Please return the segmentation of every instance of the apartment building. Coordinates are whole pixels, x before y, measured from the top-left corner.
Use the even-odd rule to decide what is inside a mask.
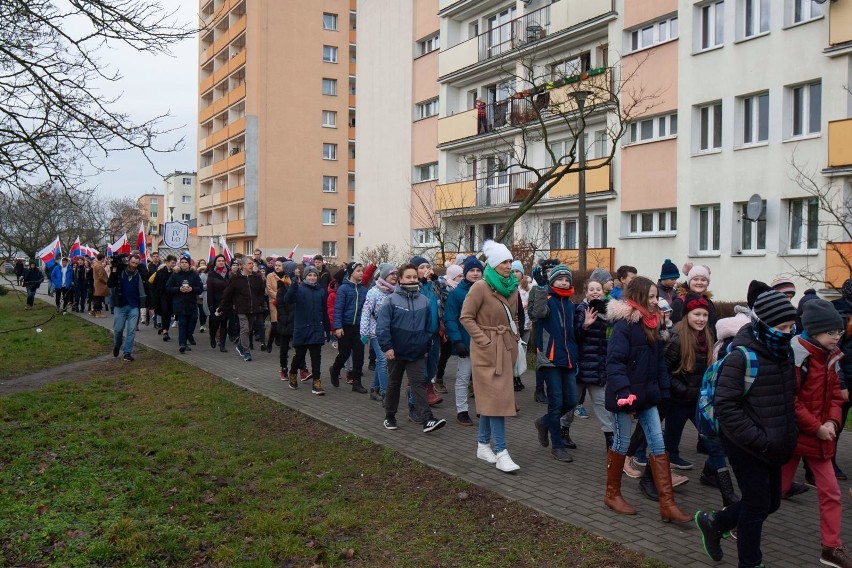
[[[197,172],[187,172],[175,171],[165,177],[163,182],[164,190],[164,202],[162,223],[170,221],[180,221],[189,225],[192,230],[197,227],[198,211]]]
[[[164,196],[161,194],[147,194],[140,196],[137,200],[137,205],[142,216],[146,219],[147,229],[149,235],[157,235],[161,234],[161,228],[164,218],[162,214],[163,208],[163,202]]]
[[[199,43],[199,205],[198,236],[225,237],[232,251],[248,253],[259,247],[267,254],[286,253],[299,244],[299,254],[321,254],[341,263],[354,255],[355,173],[355,35],[356,21],[355,0],[326,0],[285,4],[268,0],[201,0],[199,4],[202,27]]]

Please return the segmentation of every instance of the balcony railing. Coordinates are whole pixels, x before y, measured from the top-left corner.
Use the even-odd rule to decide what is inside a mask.
[[[486,31],[478,36],[479,53],[478,60],[482,61],[492,58],[538,41],[546,37],[550,24],[550,5],[529,13]]]
[[[852,118],[847,119],[830,121],[828,125],[828,167],[832,168],[847,167],[852,166]]]

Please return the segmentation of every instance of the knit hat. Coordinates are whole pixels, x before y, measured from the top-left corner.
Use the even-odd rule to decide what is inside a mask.
[[[771,288],[784,294],[791,298],[795,296],[796,290],[794,282],[788,278],[780,277],[773,280],[770,285]]]
[[[502,243],[487,239],[483,245],[483,253],[486,257],[487,264],[494,268],[508,260],[512,260],[513,256],[507,247]]]
[[[446,273],[446,281],[453,281],[457,277],[463,275],[463,269],[461,266],[453,264],[447,268]]]
[[[425,257],[418,255],[411,258],[410,263],[411,264],[418,268],[423,264],[430,264],[428,260]]]
[[[357,268],[363,264],[353,261],[346,264],[344,268],[344,279],[349,279]]]
[[[469,256],[462,253],[458,253],[456,257],[454,263],[457,265],[462,266],[467,258]]]
[[[665,259],[661,269],[660,280],[672,279],[676,279],[680,276],[680,272],[675,264],[669,259]]]
[[[682,314],[684,316],[692,310],[703,309],[709,312],[709,303],[706,298],[700,295],[690,293],[686,295],[683,301],[683,309]]]
[[[285,274],[291,277],[293,276],[297,267],[296,263],[292,261],[285,261],[282,267]]]
[[[844,281],[841,288],[841,292],[844,298],[852,300],[852,278],[851,278]]]
[[[671,312],[672,308],[668,302],[668,301],[662,298],[658,298],[658,309],[663,313]]]
[[[747,296],[747,305],[753,309],[758,296],[764,292],[771,290],[770,286],[763,282],[762,281],[752,280],[749,285]]]
[[[843,320],[839,313],[831,303],[825,300],[819,299],[814,299],[806,303],[803,310],[802,321],[804,328],[808,335],[813,336],[825,332],[839,330],[843,329]]]
[[[609,271],[603,268],[595,268],[589,276],[589,280],[600,283],[603,286],[607,282],[613,280],[612,276]]]
[[[319,271],[318,270],[315,266],[311,265],[307,265],[305,268],[304,273],[304,277],[306,277],[310,274],[314,274],[318,276],[319,275]]]
[[[389,275],[398,271],[395,265],[391,263],[382,263],[378,269],[379,279],[386,280]]]
[[[697,277],[702,276],[707,279],[709,285],[710,279],[710,273],[709,269],[705,266],[701,265],[694,265],[689,271],[687,275],[687,283],[690,283],[693,279]]]
[[[463,274],[465,277],[470,270],[474,268],[478,269],[481,271],[485,270],[483,266],[479,259],[474,256],[468,256],[465,260],[463,266]]]
[[[522,262],[519,260],[514,260],[511,265],[511,270],[516,271],[518,271],[524,274],[524,268]]]
[[[754,310],[756,317],[772,328],[783,323],[795,321],[796,317],[796,311],[787,297],[783,294],[774,290],[770,290],[760,294],[754,304]]]
[[[573,284],[573,276],[570,270],[567,266],[561,264],[551,269],[548,278],[548,283],[552,286],[557,278],[563,277],[567,277],[569,282],[569,286]]]

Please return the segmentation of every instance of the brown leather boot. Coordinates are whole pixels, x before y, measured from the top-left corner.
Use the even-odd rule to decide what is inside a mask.
[[[687,515],[680,510],[675,503],[673,492],[672,480],[668,454],[665,454],[656,456],[650,455],[648,464],[652,469],[653,476],[659,498],[659,508],[662,521],[667,522],[687,523],[692,520],[692,516]]]
[[[605,505],[619,514],[632,515],[636,515],[636,510],[624,500],[621,494],[621,481],[624,463],[626,456],[619,454],[611,449],[607,452],[607,479],[606,492],[604,501]]]

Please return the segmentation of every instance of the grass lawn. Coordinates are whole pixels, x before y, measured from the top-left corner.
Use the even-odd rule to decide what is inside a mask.
[[[0,372],[0,380],[30,373],[62,364],[91,358],[98,355],[108,354],[112,340],[108,331],[93,325],[82,325],[80,320],[72,315],[57,315],[53,306],[37,300],[33,310],[25,310],[26,298],[24,293],[12,291],[0,298]],[[36,333],[36,327],[43,331]]]
[[[127,566],[415,566],[568,566],[613,567],[662,566],[613,543],[421,465],[390,450],[329,427],[169,357],[147,351],[131,365],[109,360],[84,382],[60,382],[36,391],[0,398],[0,534],[0,565]],[[0,335],[0,349],[5,349],[11,338]]]

